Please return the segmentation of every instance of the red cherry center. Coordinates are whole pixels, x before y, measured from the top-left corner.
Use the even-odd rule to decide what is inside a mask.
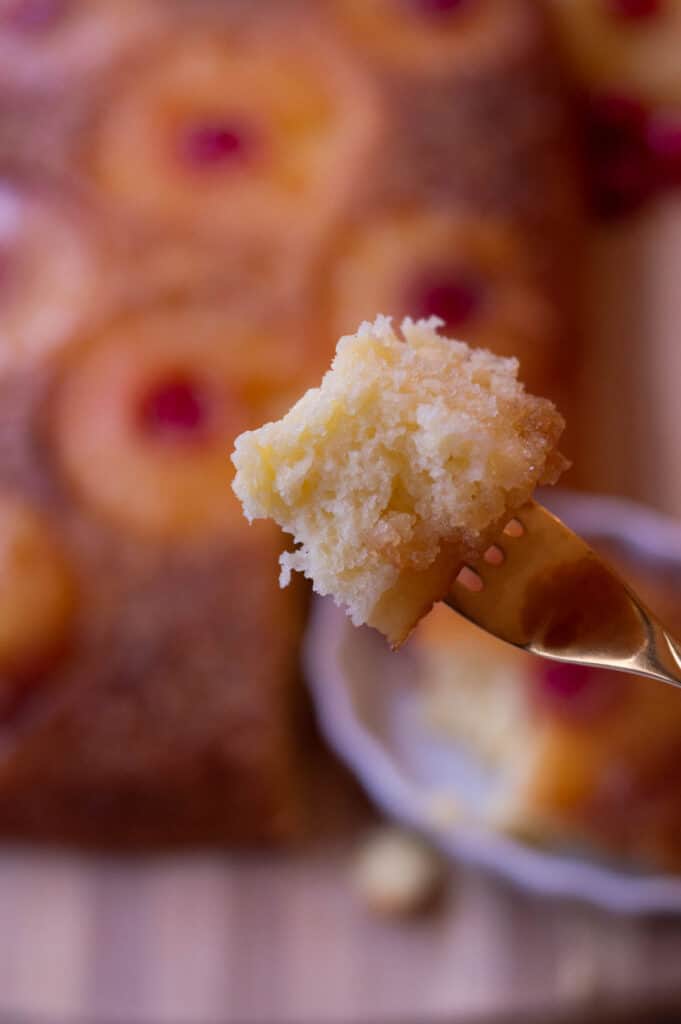
[[[193,124],[185,128],[180,137],[180,152],[185,162],[195,168],[206,169],[214,169],[241,163],[252,156],[255,140],[252,132],[247,126],[233,122],[215,120],[202,122]]]
[[[681,187],[681,114],[674,116],[660,114],[652,118],[648,131],[648,144],[657,169],[657,177],[660,184],[667,187]]]
[[[451,15],[458,14],[463,10],[471,6],[472,0],[403,0],[406,6],[410,12],[418,16],[436,19],[443,19]]]
[[[618,692],[626,689],[627,679],[621,675],[605,670],[565,663],[549,661],[539,661],[536,667],[535,684],[535,696],[538,707],[544,712],[566,720],[577,721],[590,720],[611,706]]]
[[[633,145],[640,145],[643,139],[648,121],[649,113],[646,107],[636,99],[627,95],[613,94],[607,94],[592,97],[589,101],[586,110],[587,141],[595,154],[605,157],[617,154]]]
[[[63,17],[67,10],[69,0],[18,0],[7,10],[2,19],[7,26],[16,31],[25,32],[39,32],[50,29]]]
[[[657,16],[663,11],[665,0],[604,0],[607,13],[613,17],[622,20],[638,21]]]
[[[422,273],[407,290],[406,310],[408,314],[417,318],[435,316],[441,318],[447,327],[453,329],[465,326],[479,313],[484,300],[484,292],[481,281],[469,272],[461,268],[438,268]]]
[[[139,422],[145,432],[159,439],[176,441],[181,440],[197,440],[205,434],[209,412],[207,397],[200,384],[188,375],[178,373],[169,376],[159,382],[143,396],[138,409]]]
[[[549,662],[542,667],[541,680],[541,687],[543,692],[560,701],[571,701],[583,693],[593,682],[594,675],[591,669],[570,664],[555,662]]]
[[[605,95],[591,98],[585,110],[584,128],[585,132],[585,150],[590,198],[594,213],[603,218],[615,217],[637,210],[651,197],[657,184],[656,168],[649,149],[647,135],[650,115],[647,107],[631,97],[619,95]]]

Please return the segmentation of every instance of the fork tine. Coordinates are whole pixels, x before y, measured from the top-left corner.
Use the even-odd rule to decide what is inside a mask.
[[[518,512],[516,518],[523,528],[505,531],[495,544],[505,553],[502,564],[482,558],[467,568],[478,576],[481,586],[474,590],[467,586],[465,573],[453,584],[445,603],[471,621],[509,643],[545,657],[634,672],[681,686],[681,647],[623,581],[589,546],[543,507],[532,501]]]

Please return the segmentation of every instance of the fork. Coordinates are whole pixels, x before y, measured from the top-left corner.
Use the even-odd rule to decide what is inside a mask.
[[[497,542],[487,549],[479,560],[463,565],[445,600],[449,607],[502,640],[546,658],[630,672],[681,686],[681,646],[623,580],[578,536],[540,504],[530,501],[508,522]]]

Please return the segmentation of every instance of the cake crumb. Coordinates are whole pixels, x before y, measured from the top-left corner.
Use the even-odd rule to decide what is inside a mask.
[[[405,320],[398,335],[387,317],[380,316],[339,341],[333,363],[319,387],[309,390],[281,420],[238,436],[232,458],[237,471],[233,485],[248,518],[271,517],[296,539],[297,548],[281,555],[283,586],[295,570],[312,579],[316,591],[345,606],[355,624],[370,623],[383,631],[394,646],[400,643],[419,620],[446,592],[463,561],[480,556],[515,511],[528,501],[537,485],[554,482],[567,464],[555,448],[565,423],[550,401],[528,395],[517,378],[519,363],[441,336],[439,319]]]
[[[353,872],[355,887],[367,907],[376,914],[388,917],[408,916],[423,910],[432,903],[442,888],[444,877],[444,870],[441,858],[427,843],[412,833],[396,827],[386,826],[377,830],[362,842],[356,857]]]

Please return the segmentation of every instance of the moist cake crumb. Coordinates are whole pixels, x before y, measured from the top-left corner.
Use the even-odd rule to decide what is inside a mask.
[[[356,855],[354,867],[354,881],[357,891],[369,909],[380,916],[395,917],[412,915],[427,908],[442,889],[445,875],[443,862],[435,850],[415,834],[397,827],[385,826],[378,829],[363,842]]]
[[[538,484],[553,483],[567,463],[555,448],[565,423],[550,401],[529,395],[517,378],[519,363],[441,336],[441,320],[404,320],[400,334],[394,330],[390,318],[380,315],[374,323],[363,323],[356,334],[340,339],[333,362],[318,388],[310,389],[281,420],[239,435],[232,458],[237,471],[233,485],[249,520],[269,516],[294,537],[297,547],[281,556],[281,583],[286,586],[294,570],[310,578],[319,594],[332,596],[346,608],[355,624],[369,623],[383,630],[394,645],[401,642],[420,617],[445,593],[463,560],[479,556],[511,512],[527,502]]]

